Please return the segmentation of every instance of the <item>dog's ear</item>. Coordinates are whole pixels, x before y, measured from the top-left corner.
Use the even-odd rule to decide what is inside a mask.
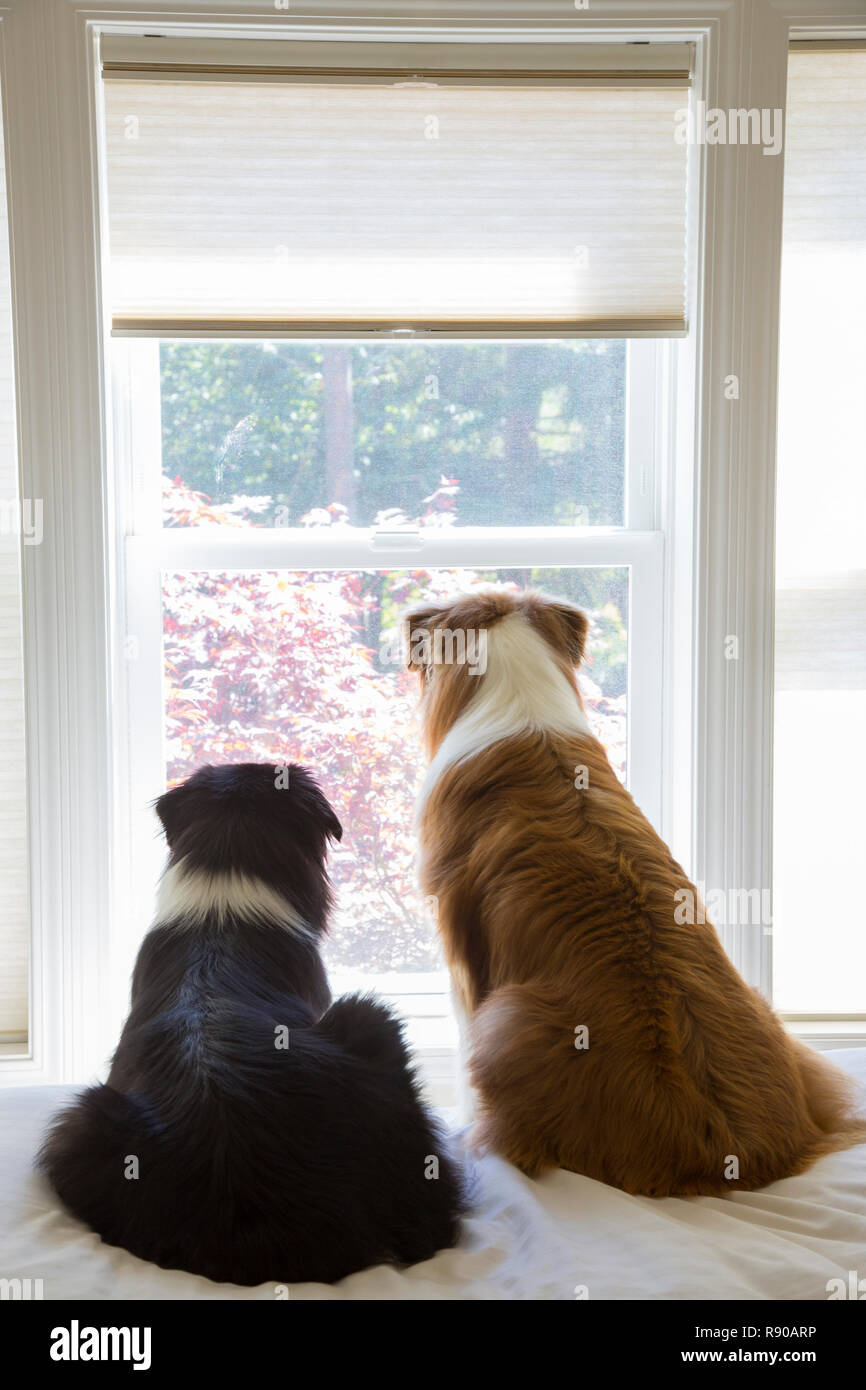
[[[427,657],[429,650],[430,626],[434,619],[442,616],[447,610],[448,605],[444,603],[423,605],[406,611],[402,619],[402,632],[403,648],[407,670],[424,671],[429,664]]]
[[[568,603],[558,602],[554,605],[554,611],[564,633],[568,656],[576,668],[584,659],[586,640],[589,625],[586,615],[578,608]]]
[[[333,809],[328,804],[327,809],[327,813],[324,819],[324,826],[329,837],[337,841],[342,841],[343,829],[341,823]]]
[[[172,850],[189,819],[189,791],[186,784],[181,784],[160,796],[153,805],[161,823],[169,849]]]
[[[295,793],[296,804],[315,820],[324,832],[326,836],[338,841],[342,840],[343,830],[341,823],[323,790],[309,769],[302,765],[293,763],[271,764],[271,770],[277,775],[274,780],[274,788],[288,788]],[[280,780],[280,775],[288,773],[284,782]]]
[[[536,592],[529,592],[526,597],[527,610],[530,621],[557,649],[565,651],[571,664],[576,668],[583,661],[589,623],[586,616],[580,609],[568,602]]]
[[[339,842],[343,835],[343,828],[339,819],[325,796],[318,789],[314,805],[314,815],[326,837]]]

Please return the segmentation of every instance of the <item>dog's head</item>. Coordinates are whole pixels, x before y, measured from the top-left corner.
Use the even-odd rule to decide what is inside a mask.
[[[479,590],[444,602],[409,610],[403,618],[404,648],[409,669],[419,672],[423,694],[422,707],[425,739],[429,755],[433,757],[443,738],[474,698],[495,685],[501,702],[514,692],[528,704],[543,692],[543,673],[539,668],[547,663],[565,678],[582,714],[583,707],[574,671],[583,660],[588,624],[585,614],[571,604],[536,591]]]
[[[260,880],[290,900],[308,919],[321,920],[328,906],[328,883],[325,864],[329,842],[343,837],[341,823],[310,772],[297,764],[244,763],[201,767],[181,784],[162,795],[154,804],[167,840],[172,864],[183,862],[185,868],[213,874],[235,874]]]

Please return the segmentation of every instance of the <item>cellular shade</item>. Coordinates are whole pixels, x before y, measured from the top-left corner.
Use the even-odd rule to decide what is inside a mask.
[[[22,513],[18,479],[6,186],[2,152],[2,129],[0,125],[0,1053],[25,1051],[28,1035],[30,930],[28,890],[27,792],[25,749],[21,558]],[[42,502],[33,502],[27,513],[32,520]]]
[[[866,772],[866,474],[863,464],[863,396],[866,366],[866,52],[811,49],[792,52],[789,65],[783,239],[777,466],[773,880],[773,996],[778,1007],[808,1017],[866,1015],[866,940],[859,906],[863,853],[862,787]],[[820,733],[820,754],[813,758],[807,750],[806,728]]]
[[[866,245],[866,48],[811,50],[807,46],[789,54],[787,104],[784,209],[784,250],[786,255],[808,247]]]
[[[640,46],[622,46],[625,77],[608,66],[576,76],[502,71],[485,79],[441,71],[435,80],[341,72],[330,74],[207,70],[145,74],[133,67],[107,72],[105,88],[112,313],[119,329],[260,324],[265,330],[312,332],[337,328],[353,333],[400,328],[661,333],[684,330],[687,148],[676,140],[677,114],[688,102],[688,74],[650,68],[643,77],[631,68]]]

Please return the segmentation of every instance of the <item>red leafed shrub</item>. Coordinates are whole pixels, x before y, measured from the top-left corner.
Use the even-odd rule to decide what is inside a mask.
[[[413,803],[422,773],[415,678],[395,666],[383,669],[371,633],[387,632],[403,602],[429,594],[436,596],[480,582],[473,572],[225,572],[167,574],[164,584],[164,644],[168,780],[176,784],[203,763],[250,761],[299,762],[313,770],[343,823],[344,839],[332,856],[332,875],[339,899],[330,954],[335,963],[369,972],[434,969],[439,965],[434,929],[414,879]],[[236,508],[216,507],[177,481],[166,486],[166,512],[180,524],[245,524]],[[616,763],[622,757],[625,729],[623,699],[610,701],[589,685],[587,706]]]

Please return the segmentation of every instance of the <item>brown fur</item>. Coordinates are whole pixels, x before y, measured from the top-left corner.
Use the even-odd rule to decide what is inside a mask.
[[[765,1000],[738,976],[711,925],[677,924],[675,892],[694,887],[612,771],[602,746],[592,737],[530,733],[500,742],[441,774],[420,815],[424,891],[438,898],[438,922],[456,990],[472,1018],[470,1074],[481,1104],[480,1138],[531,1175],[557,1165],[636,1193],[657,1196],[725,1193],[736,1187],[753,1189],[804,1170],[819,1156],[866,1138],[865,1126],[854,1118],[852,1093],[844,1074],[790,1036]],[[481,593],[410,615],[411,628],[483,629],[516,611],[543,636],[580,699],[573,668],[583,651],[587,620],[577,610],[537,594]],[[423,670],[425,740],[431,757],[483,680],[460,665]],[[590,1031],[587,1050],[575,1048],[575,1030],[583,1024]],[[589,769],[586,790],[573,786],[577,763]],[[738,1181],[724,1176],[732,1156],[740,1164]]]

